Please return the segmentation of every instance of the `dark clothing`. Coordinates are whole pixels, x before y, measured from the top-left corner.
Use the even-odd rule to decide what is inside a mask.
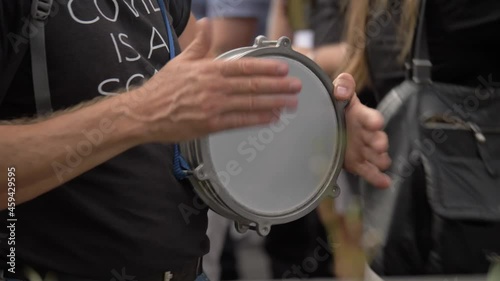
[[[384,200],[379,202],[375,192],[369,187],[365,190],[368,201],[366,225],[376,227],[387,224],[385,243],[374,259],[371,267],[381,275],[450,274],[484,274],[491,264],[487,257],[500,250],[497,237],[500,230],[498,221],[488,217],[495,210],[496,202],[489,208],[492,190],[497,190],[496,177],[491,174],[483,163],[494,163],[493,167],[498,167],[497,154],[498,134],[493,130],[483,128],[496,128],[498,92],[484,89],[479,77],[487,81],[500,79],[500,70],[498,66],[500,43],[494,35],[500,26],[500,2],[493,0],[474,1],[470,0],[449,1],[441,0],[427,0],[426,19],[429,53],[432,64],[432,80],[442,83],[426,84],[405,83],[392,93],[383,110],[386,120],[385,130],[391,144],[388,154],[397,162],[386,172],[394,176],[393,195],[379,194]],[[380,100],[405,78],[405,70],[397,58],[401,51],[398,26],[402,5],[391,6],[391,13],[368,19],[367,35],[368,45],[367,51],[371,73],[371,80]],[[487,133],[488,148],[483,151],[469,131],[457,129],[449,120],[459,120],[463,118]],[[467,105],[469,97],[483,96],[486,91],[491,92],[487,99],[482,99],[472,111]],[[464,105],[467,109],[467,117],[462,117],[455,108]],[[437,116],[436,126],[430,126],[425,120]],[[377,209],[386,216],[382,221],[377,217]],[[435,136],[439,132],[446,136],[440,140]],[[426,148],[428,143],[433,147],[431,151]],[[379,208],[370,206],[381,206],[380,202],[386,207]],[[443,83],[449,83],[465,87],[458,87]]]
[[[315,31],[315,46],[339,43],[341,41],[344,29],[345,14],[341,7],[341,0],[316,0],[312,2],[312,6],[310,20],[311,29]]]
[[[433,79],[437,81],[474,87],[480,85],[478,76],[488,77],[491,73],[496,80],[500,79],[500,68],[498,64],[500,60],[500,42],[496,35],[500,29],[500,1],[490,0],[475,1],[469,0],[450,1],[442,0],[430,1],[427,15],[430,52],[431,60],[433,64]]]
[[[140,276],[180,268],[186,263],[204,255],[208,250],[208,239],[205,234],[207,221],[205,209],[185,220],[185,209],[194,210],[194,193],[190,184],[178,182],[173,176],[173,146],[160,144],[148,144],[133,148],[50,192],[17,207],[15,211],[19,220],[16,225],[16,260],[18,265],[24,264],[89,278],[112,278],[111,271],[125,268],[128,275]],[[168,36],[157,1],[87,1],[54,1],[56,6],[46,27],[48,71],[54,110],[63,109],[91,99],[137,85],[150,77],[169,60]],[[0,120],[34,116],[35,110],[31,74],[30,55],[26,56],[0,107]],[[23,34],[23,17],[28,17],[31,0],[0,1],[0,74],[4,74],[5,66],[14,53],[11,40],[13,34]],[[190,1],[182,0],[166,1],[176,35],[183,33],[190,15]],[[68,147],[68,158],[74,163],[58,163],[68,169],[80,160],[75,148]],[[5,243],[0,243],[0,258],[2,267],[6,265],[7,247]],[[117,104],[112,110],[128,110]],[[0,215],[2,221],[6,221],[6,214],[4,210]],[[91,141],[92,137],[82,135],[82,139]],[[180,48],[176,41],[177,54]]]
[[[428,1],[426,14],[430,59],[433,64],[432,77],[434,81],[449,83],[466,86],[475,87],[480,85],[479,76],[487,77],[491,74],[494,82],[500,79],[500,68],[497,63],[500,59],[500,42],[495,35],[500,27],[500,2],[495,0],[474,1],[470,0],[449,1],[443,0]],[[399,16],[402,8],[401,4],[395,4],[389,9],[391,14],[390,21],[386,24],[386,14],[372,19],[368,22],[374,25],[366,31],[368,40],[367,51],[372,80],[377,93],[380,99],[392,88],[401,82],[405,76],[404,65],[397,59],[401,51],[401,47],[397,25]],[[381,30],[371,36],[370,30],[375,30],[375,24]]]
[[[333,255],[329,247],[327,234],[315,210],[307,215],[300,219],[286,224],[279,225],[275,225],[266,239],[265,248],[271,259],[271,271],[273,279],[318,278],[332,277]]]

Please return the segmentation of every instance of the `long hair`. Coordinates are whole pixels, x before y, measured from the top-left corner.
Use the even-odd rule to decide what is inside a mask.
[[[399,31],[398,38],[400,41],[402,48],[399,59],[402,64],[410,52],[413,41],[415,27],[418,16],[420,0],[346,0],[345,5],[347,5],[346,27],[344,34],[344,40],[347,44],[346,57],[343,64],[340,68],[340,72],[346,72],[351,74],[355,79],[358,91],[365,87],[370,86],[370,79],[365,49],[367,40],[367,34],[369,34],[369,20],[371,16],[375,16],[384,13],[389,16],[393,16],[389,12],[392,10],[397,10],[401,12],[399,24]]]

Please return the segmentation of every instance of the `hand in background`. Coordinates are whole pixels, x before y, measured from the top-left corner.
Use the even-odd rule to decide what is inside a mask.
[[[355,93],[355,89],[356,85],[353,77],[349,74],[343,73],[336,78],[334,82],[334,97],[338,100],[351,100],[345,111],[347,127],[347,144],[344,164],[344,168],[350,172],[360,176],[373,185],[380,188],[385,188],[389,187],[391,180],[383,171],[389,168],[391,164],[391,160],[388,154],[388,137],[382,129],[384,121],[381,113],[362,104]]]
[[[210,38],[211,30],[208,20],[200,20],[197,35],[193,42],[177,57],[164,67],[143,86],[137,90],[140,103],[135,112],[129,114],[131,118],[135,119],[144,124],[147,131],[144,137],[147,142],[178,142],[205,136],[211,133],[232,129],[272,123],[279,118],[279,112],[286,108],[293,108],[297,107],[298,100],[297,96],[303,86],[299,79],[288,76],[289,66],[285,63],[270,59],[248,58],[231,61],[214,61],[210,50],[211,42]]]

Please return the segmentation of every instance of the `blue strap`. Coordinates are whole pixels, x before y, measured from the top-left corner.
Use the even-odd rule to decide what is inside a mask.
[[[173,36],[172,30],[169,19],[167,15],[167,11],[166,6],[164,0],[158,0],[158,1],[163,18],[164,22],[166,26],[168,36],[169,44],[170,60],[173,60],[176,56],[175,46]]]
[[[184,180],[187,176],[187,171],[191,170],[186,160],[182,157],[179,144],[174,144],[174,163],[173,161],[174,169],[174,175],[177,180]],[[158,2],[166,27],[168,35],[169,45],[170,60],[173,60],[176,56],[175,45],[175,41],[174,41],[172,29],[167,15],[167,11],[164,0],[158,0]]]

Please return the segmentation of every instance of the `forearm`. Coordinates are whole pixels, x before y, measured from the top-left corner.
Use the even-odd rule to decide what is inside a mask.
[[[37,121],[16,125],[15,121],[9,125],[0,125],[0,183],[2,187],[0,193],[1,209],[5,209],[7,201],[7,168],[15,167],[16,204],[20,204],[35,198],[78,176],[141,142],[140,138],[142,127],[140,123],[129,118],[130,104],[129,100],[133,93],[127,93],[106,99],[82,108],[56,114],[44,121]]]
[[[146,143],[175,143],[196,139],[212,133],[238,128],[269,124],[275,119],[275,112],[287,107],[296,107],[297,101],[296,95],[302,87],[299,79],[286,77],[289,67],[280,61],[249,59],[235,61],[215,62],[207,57],[209,50],[208,25],[201,26],[194,42],[185,50],[141,86],[133,90],[72,111],[54,115],[47,120],[18,125],[14,124],[0,125],[0,208],[5,210],[8,192],[7,183],[8,167],[16,167],[16,203],[20,204],[43,194],[84,173],[132,147]],[[272,98],[268,93],[276,93]]]
[[[342,64],[346,57],[345,53],[346,47],[344,43],[334,44],[321,46],[315,49],[313,57],[316,63],[330,76],[334,76],[337,72],[339,68]]]
[[[195,37],[197,31],[196,24],[196,19],[192,13],[185,29],[179,38],[179,43],[182,51],[183,50],[184,50],[191,44]]]
[[[212,44],[211,53],[215,56],[217,56],[233,49],[248,46],[253,40],[258,27],[258,22],[257,18],[217,18],[212,20],[213,27],[212,32]]]
[[[272,3],[270,19],[270,24],[268,24],[267,37],[271,39],[276,40],[283,36],[288,36],[286,37],[293,38],[293,32],[289,23],[285,9],[286,2],[283,0],[273,0]]]

